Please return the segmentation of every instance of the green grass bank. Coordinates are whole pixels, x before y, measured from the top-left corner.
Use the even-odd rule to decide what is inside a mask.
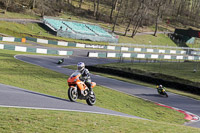
[[[15,132],[16,133],[27,132],[25,133],[40,132],[45,132],[64,133],[68,132],[75,133],[79,132],[98,133],[111,133],[109,132],[116,133],[120,132],[122,133],[133,132],[142,133],[146,132],[151,133],[161,133],[159,132],[167,133],[171,132],[182,133],[199,133],[200,129],[196,128],[188,127],[175,124],[165,123],[163,122],[149,121],[120,117],[95,114],[82,113],[72,112],[58,111],[38,110],[26,109],[4,108],[0,108],[0,112],[1,116],[0,118],[1,124],[0,129],[1,133]]]

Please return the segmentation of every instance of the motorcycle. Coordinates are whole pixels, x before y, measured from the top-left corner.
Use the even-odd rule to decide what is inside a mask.
[[[157,88],[158,94],[163,95],[167,97],[168,97],[168,94],[167,94],[165,89],[164,88],[160,89]]]
[[[64,61],[64,59],[65,58],[61,59],[56,63],[58,64],[62,64]]]
[[[68,83],[69,88],[68,91],[68,96],[70,100],[70,101],[75,102],[77,99],[86,100],[87,104],[93,106],[95,104],[96,100],[96,98],[94,92],[89,90],[89,89],[85,83],[83,82],[85,81],[80,80],[81,73],[79,71],[75,71],[68,79],[67,81]],[[91,82],[92,86],[90,87],[94,88],[96,85],[96,83],[95,82]]]

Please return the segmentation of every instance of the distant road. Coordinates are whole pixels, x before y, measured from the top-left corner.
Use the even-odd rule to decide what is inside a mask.
[[[42,20],[30,19],[18,19],[4,18],[0,18],[0,21],[5,21],[12,22],[25,23],[43,23]]]
[[[155,33],[153,32],[137,32],[136,35],[153,35]],[[169,32],[165,31],[167,32],[157,32],[157,34],[167,34],[172,33],[174,32]],[[124,32],[119,31],[115,31],[116,34],[124,34]],[[127,33],[127,35],[132,35],[132,33]]]

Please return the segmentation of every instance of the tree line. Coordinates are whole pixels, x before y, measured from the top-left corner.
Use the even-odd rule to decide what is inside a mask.
[[[123,25],[125,28],[124,35],[126,36],[129,31],[132,31],[131,37],[134,37],[139,27],[148,26],[155,26],[155,32],[155,37],[157,32],[159,23],[165,23],[173,25],[180,24],[193,26],[198,28],[200,19],[200,0],[0,0],[0,7],[6,11],[19,12],[23,12],[27,10],[30,10],[41,15],[42,16],[46,15],[57,16],[61,13],[66,12],[70,12],[76,15],[83,15],[86,17],[91,18],[113,24],[112,32],[116,32],[116,25]]]

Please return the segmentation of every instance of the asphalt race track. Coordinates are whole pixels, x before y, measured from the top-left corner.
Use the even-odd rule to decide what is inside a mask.
[[[129,117],[137,118],[139,117],[132,116],[125,114],[105,109],[94,106],[93,107],[80,103],[74,103],[67,100],[38,93],[10,86],[0,84],[0,105],[7,106],[33,107],[35,108],[64,110],[75,111],[86,112],[115,115]],[[124,82],[96,75],[91,75],[93,81],[100,85],[132,95],[140,97],[144,99],[150,100],[154,102],[163,104],[184,110],[200,116],[200,101],[189,98],[171,93],[168,92],[169,98],[166,98],[158,95],[155,89],[137,85]],[[64,58],[57,56],[49,56],[27,55],[16,55],[15,58],[22,61],[33,64],[43,67],[68,75],[75,71],[73,70],[63,68],[56,64],[59,59]],[[102,64],[106,63],[117,62],[117,60],[110,59],[90,58],[85,57],[81,56],[72,56],[68,57],[64,57],[66,61],[61,65],[74,65],[81,61],[85,62],[88,65]],[[187,125],[196,127],[200,128],[200,121],[196,122],[187,124]],[[13,99],[10,98],[15,98]]]

